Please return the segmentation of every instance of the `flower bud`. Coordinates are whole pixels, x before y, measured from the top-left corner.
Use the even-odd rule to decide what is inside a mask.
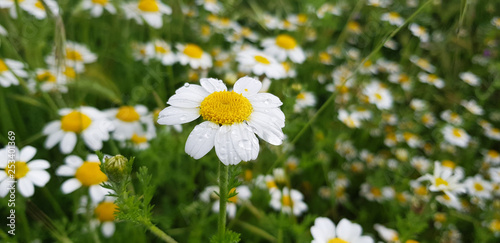
[[[128,159],[125,157],[121,155],[117,155],[115,156],[106,158],[104,168],[107,175],[111,181],[119,182],[125,178],[129,172],[128,169]]]

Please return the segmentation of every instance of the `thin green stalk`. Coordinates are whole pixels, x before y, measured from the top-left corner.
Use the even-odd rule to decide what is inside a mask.
[[[276,237],[272,236],[272,235],[262,229],[255,226],[242,221],[235,219],[237,220],[233,220],[234,222],[243,228],[249,231],[253,234],[258,235],[270,242],[275,242],[277,241]]]
[[[156,226],[150,222],[146,222],[145,224],[148,229],[149,230],[155,235],[164,241],[170,243],[176,243],[178,242],[168,235],[163,231]]]
[[[228,192],[228,177],[229,167],[220,162],[219,165],[219,194],[220,198],[219,205],[220,205],[219,209],[218,230],[219,240],[222,241],[225,239],[226,223],[226,208]]]

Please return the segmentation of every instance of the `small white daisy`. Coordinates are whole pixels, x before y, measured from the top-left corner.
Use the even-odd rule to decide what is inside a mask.
[[[249,74],[254,73],[252,74],[260,76],[264,74],[267,77],[273,79],[280,79],[285,77],[285,70],[283,66],[273,57],[261,51],[256,50],[252,49],[247,49],[238,54],[237,59],[239,64],[238,69],[242,72]]]
[[[433,175],[429,174],[426,174],[417,179],[417,181],[427,181],[431,182],[429,190],[433,192],[440,191],[446,194],[451,197],[455,197],[455,193],[464,193],[466,189],[464,185],[458,181],[462,180],[464,175],[462,170],[452,169],[445,167],[440,163],[436,161],[434,164],[434,168]]]
[[[474,100],[466,101],[468,100],[463,100],[459,103],[463,106],[470,112],[475,115],[483,115],[484,113],[484,111],[482,107],[478,105],[476,101]]]
[[[485,135],[489,138],[493,139],[494,140],[500,141],[500,130],[499,128],[491,127],[486,127],[485,131]]]
[[[443,135],[445,140],[449,143],[463,148],[466,148],[471,138],[470,137],[466,132],[465,130],[460,128],[454,127],[450,125],[447,125],[443,128],[442,133]]]
[[[34,16],[38,19],[45,19],[47,16],[47,11],[44,4],[39,0],[25,0],[25,1],[30,3],[25,6],[24,10]],[[59,7],[56,1],[52,0],[44,0],[43,2],[49,7],[50,11],[52,14],[57,16],[59,13]]]
[[[196,0],[196,4],[200,6],[204,6],[202,7],[209,12],[216,14],[220,12],[223,8],[222,4],[216,0]]]
[[[162,64],[166,66],[173,65],[177,60],[177,55],[171,50],[171,46],[169,44],[162,40],[153,40],[153,41],[146,44],[146,59],[155,59],[161,61]]]
[[[228,201],[226,205],[226,210],[228,217],[232,219],[236,216],[237,206],[243,204],[244,202],[248,202],[251,196],[251,192],[248,186],[243,185],[233,188],[229,191],[228,195],[234,193],[238,194],[227,199]],[[214,198],[215,200],[212,205],[212,211],[218,213],[220,208],[220,202],[219,197],[215,194],[219,192],[219,187],[215,186],[211,187],[210,186],[204,191],[209,191],[204,193],[203,198],[201,194],[200,197],[204,202],[208,202],[211,200],[206,200],[207,197],[206,194],[210,194],[210,198]]]
[[[18,77],[20,78],[24,78],[28,77],[28,73],[25,70],[25,65],[21,62],[15,60],[9,59],[1,59],[0,57],[0,85],[4,87],[8,87],[12,85],[19,85],[19,82]]]
[[[271,200],[270,204],[272,208],[278,211],[282,211],[284,213],[289,214],[293,213],[295,216],[299,216],[303,213],[308,210],[308,206],[303,201],[303,197],[302,193],[294,189],[289,190],[286,186],[281,190],[276,190],[272,191],[271,196]]]
[[[491,24],[497,28],[498,29],[500,29],[500,18],[498,17],[493,17],[491,21]]]
[[[114,128],[112,135],[113,139],[119,141],[123,141],[131,139],[135,135],[142,132],[144,127],[154,127],[153,115],[149,113],[147,107],[143,105],[137,105],[135,106],[122,106],[118,108],[109,109],[105,112],[109,119],[113,124]]]
[[[110,13],[112,14],[116,14],[116,8],[115,8],[110,0],[83,0],[82,5],[82,9],[86,10],[90,10],[90,12],[91,16],[95,18],[101,16],[104,10],[106,10]]]
[[[376,105],[378,109],[389,109],[392,107],[393,99],[391,94],[389,90],[383,85],[380,82],[376,81],[372,81],[371,83],[366,86],[363,90],[363,94],[367,96],[368,98],[369,103],[374,104]]]
[[[498,151],[491,149],[489,150],[485,150],[482,152],[484,156],[484,161],[487,163],[494,165],[500,165],[500,154]]]
[[[44,187],[50,179],[50,174],[45,170],[50,167],[50,163],[48,161],[41,159],[32,160],[38,150],[31,146],[26,146],[20,150],[16,147],[8,146],[0,150],[0,168],[4,170],[0,172],[0,197],[5,197],[9,192],[12,187],[17,188],[20,194],[24,197],[30,197],[34,195],[34,186],[40,187]],[[11,157],[11,149],[14,153],[14,157]],[[14,163],[8,163],[10,160],[15,161]],[[17,183],[17,186],[12,184]]]
[[[177,44],[176,47],[179,52],[177,54],[178,61],[183,65],[189,64],[191,68],[196,69],[200,68],[201,69],[207,69],[212,67],[212,60],[211,55],[203,51],[199,46],[195,44],[190,43],[188,44]]]
[[[471,72],[463,72],[459,74],[460,79],[468,84],[472,86],[478,86],[480,83],[481,82],[478,76],[477,76]]]
[[[321,19],[327,14],[335,15],[336,16],[340,16],[342,15],[342,11],[340,6],[331,4],[332,3],[324,3],[316,12],[317,17]]]
[[[296,40],[291,36],[287,34],[281,34],[274,38],[270,38],[262,40],[262,45],[265,49],[264,52],[274,56],[280,61],[285,61],[288,57],[292,62],[297,63],[303,63],[306,57],[301,47],[298,45]]]
[[[491,183],[483,179],[484,178],[480,175],[476,175],[473,177],[468,177],[465,181],[464,183],[467,189],[468,195],[478,197],[484,199],[491,199],[492,197],[492,193],[493,187]]]
[[[85,45],[70,41],[67,41],[65,46],[63,55],[64,57],[64,62],[66,67],[71,67],[76,73],[80,73],[84,71],[84,64],[92,63],[97,60],[97,56],[88,49]],[[57,66],[58,64],[55,52],[55,49],[52,54],[46,57],[45,62],[52,66]]]
[[[434,74],[430,74],[422,72],[421,71],[418,75],[419,80],[423,83],[431,84],[432,85],[440,89],[444,87],[445,85],[444,81],[436,75]]]
[[[428,42],[429,40],[429,34],[426,28],[414,23],[411,23],[409,27],[410,30],[414,36],[419,37],[422,42]]]
[[[361,124],[360,117],[359,119],[358,113],[354,112],[350,114],[345,110],[344,109],[340,109],[338,113],[338,119],[344,123],[344,124],[350,128],[359,128]]]
[[[373,243],[374,241],[371,237],[367,236],[362,236],[362,228],[359,224],[353,223],[347,219],[341,219],[337,226],[328,218],[322,217],[315,218],[314,224],[310,230],[313,237],[312,243],[353,243]]]
[[[426,59],[418,57],[418,56],[413,55],[411,56],[410,57],[410,61],[422,69],[430,73],[434,73],[436,70],[435,66],[434,66]]]
[[[301,91],[296,97],[296,102],[295,102],[293,110],[297,113],[308,107],[314,107],[316,104],[316,97],[313,92],[305,91]]]
[[[0,36],[7,36],[8,33],[6,29],[1,25],[0,26]]]
[[[403,25],[404,23],[404,18],[401,17],[399,13],[395,12],[388,12],[390,13],[386,13],[381,16],[381,20],[383,21],[387,21],[388,22],[392,25],[398,26],[399,27]]]
[[[399,242],[399,235],[397,231],[386,227],[382,225],[378,224],[376,224],[375,223],[374,228],[382,239],[387,242],[395,242],[393,243]]]
[[[137,23],[141,25],[145,22],[153,28],[158,29],[163,26],[163,22],[162,15],[169,15],[172,13],[172,9],[167,5],[163,3],[159,0],[140,0],[135,3],[125,3],[122,5],[125,15],[127,19],[134,19]]]
[[[109,138],[109,132],[113,130],[114,128],[111,122],[107,119],[105,114],[95,108],[84,106],[77,109],[64,108],[59,110],[60,120],[50,122],[43,128],[43,134],[48,136],[45,142],[45,148],[50,149],[59,143],[59,148],[64,155],[72,152],[76,144],[78,135],[82,135],[81,136],[87,146],[93,151],[102,149],[103,141],[107,141]]]
[[[70,155],[65,158],[65,164],[58,167],[55,175],[62,176],[72,177],[64,182],[61,186],[61,189],[64,194],[68,194],[82,187],[88,187],[90,197],[95,204],[102,201],[108,193],[112,192],[112,190],[102,187],[100,184],[109,180],[107,177],[100,169],[100,162],[97,155],[93,154],[89,154],[85,161],[79,157],[74,155]]]

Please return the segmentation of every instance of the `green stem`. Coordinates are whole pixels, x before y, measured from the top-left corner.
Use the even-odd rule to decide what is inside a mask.
[[[234,220],[234,222],[243,228],[247,230],[256,235],[258,235],[270,242],[275,242],[277,241],[276,237],[273,236],[267,232],[262,229],[248,223],[238,220]]]
[[[149,221],[145,223],[146,227],[155,235],[164,241],[170,243],[177,243],[177,241],[175,240]]]
[[[219,165],[219,194],[220,198],[219,205],[220,205],[219,209],[218,230],[219,240],[222,241],[225,239],[226,223],[226,208],[228,192],[228,172],[229,167],[220,162]]]

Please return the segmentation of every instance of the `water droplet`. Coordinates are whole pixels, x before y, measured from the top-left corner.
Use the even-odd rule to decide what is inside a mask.
[[[185,115],[181,115],[179,118],[180,121],[185,121],[187,118],[187,116]]]
[[[245,140],[241,140],[238,142],[238,146],[243,149],[247,150],[251,150],[251,141],[249,140],[243,139]]]
[[[183,86],[187,88],[188,87],[191,85],[189,83],[185,83]]]

